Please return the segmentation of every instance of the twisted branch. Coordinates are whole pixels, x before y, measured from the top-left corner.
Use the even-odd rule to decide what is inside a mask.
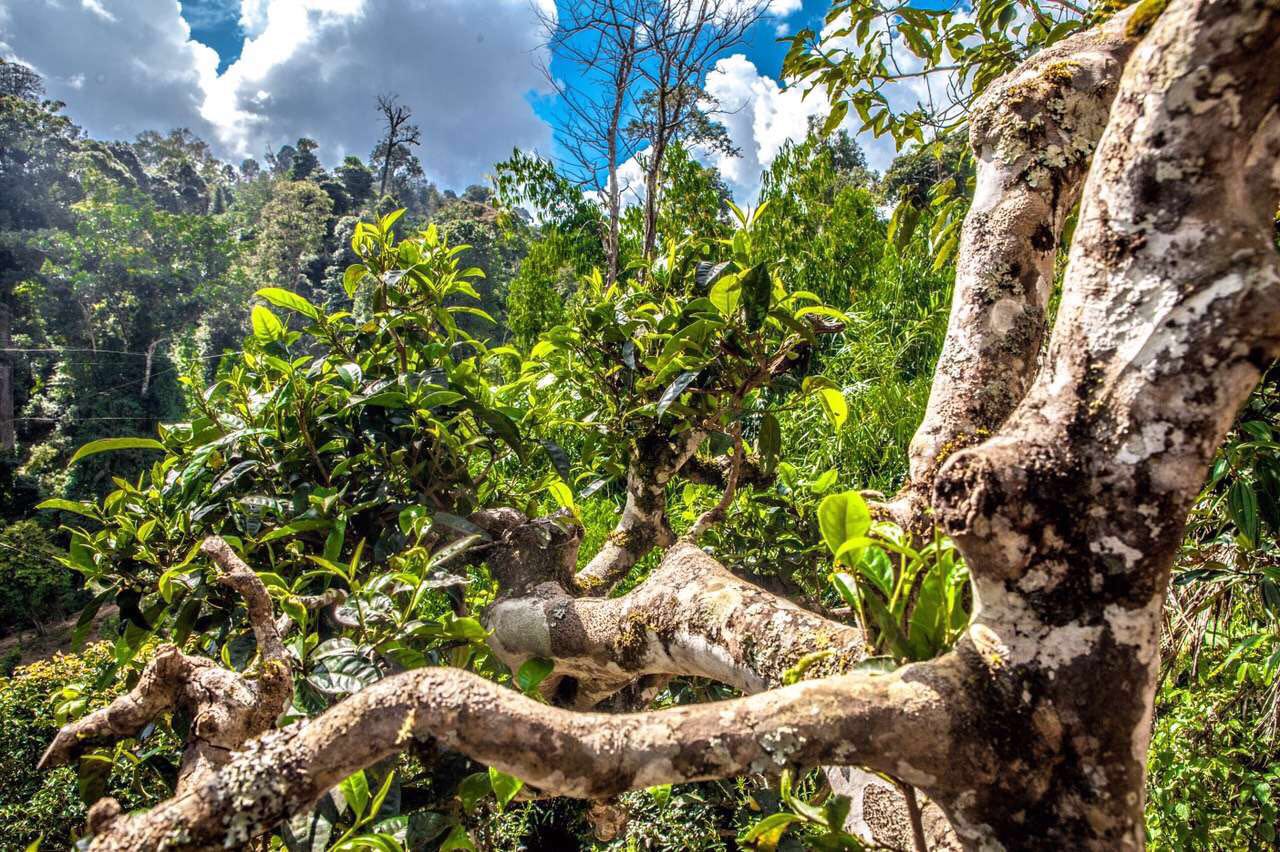
[[[292,813],[301,811],[349,774],[405,748],[411,740],[431,741],[521,778],[543,793],[595,799],[663,783],[679,783],[812,766],[829,758],[862,763],[936,786],[938,768],[947,764],[953,734],[954,702],[963,701],[963,685],[954,660],[944,660],[887,674],[860,674],[807,682],[746,698],[647,713],[617,715],[573,712],[549,707],[461,670],[442,668],[419,669],[377,682],[311,721],[271,732],[251,742],[189,796],[174,798],[144,813],[102,820],[90,850],[208,849],[238,847]]]

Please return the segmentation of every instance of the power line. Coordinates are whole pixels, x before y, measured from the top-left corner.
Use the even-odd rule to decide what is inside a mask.
[[[95,421],[147,420],[154,419],[151,415],[138,415],[136,416],[122,416],[75,418],[33,417],[21,417],[13,418],[17,421],[32,422],[73,423]]]
[[[2,354],[48,354],[81,353],[131,355],[145,357],[147,353],[118,350],[82,348],[6,348],[0,350]]]
[[[139,383],[139,378],[135,377],[123,383],[107,387],[81,397],[75,401],[81,403],[124,388],[131,387]],[[66,387],[75,387],[78,383],[74,381],[63,381],[51,380],[40,385],[39,391],[49,388]],[[228,356],[244,354],[244,350],[228,351],[216,355],[196,356],[189,360],[196,361],[218,359]],[[184,365],[175,363],[160,370],[152,370],[151,377],[153,381],[158,377],[178,370]],[[63,362],[64,367],[67,363],[77,362]],[[78,362],[87,364],[93,362]],[[20,419],[33,419],[31,418],[16,418]]]

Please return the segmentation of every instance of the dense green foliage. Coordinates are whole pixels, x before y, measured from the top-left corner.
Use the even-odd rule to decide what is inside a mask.
[[[76,655],[62,655],[21,668],[13,677],[0,677],[0,727],[5,733],[0,743],[0,849],[22,849],[41,836],[44,849],[66,848],[83,827],[87,799],[106,793],[118,798],[125,808],[144,807],[163,797],[177,776],[176,741],[161,728],[154,729],[131,748],[121,749],[118,760],[95,761],[80,774],[74,767],[65,767],[43,774],[31,770],[59,726],[66,720],[106,704],[123,689],[125,678],[112,679],[112,656],[107,645],[95,643]],[[137,677],[145,654],[124,673]]]

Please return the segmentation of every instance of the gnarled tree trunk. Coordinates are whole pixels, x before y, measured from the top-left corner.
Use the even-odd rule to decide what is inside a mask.
[[[966,224],[952,323],[928,415],[913,448],[910,499],[954,537],[972,572],[976,604],[972,625],[952,653],[887,674],[847,670],[861,652],[857,631],[802,610],[732,576],[689,542],[677,542],[644,584],[621,598],[589,597],[574,574],[577,538],[557,525],[501,509],[476,517],[502,543],[487,555],[504,592],[488,615],[496,652],[514,665],[533,655],[557,659],[552,695],[570,707],[589,707],[643,679],[691,673],[713,677],[755,694],[726,702],[620,715],[548,706],[459,670],[427,667],[383,680],[309,721],[262,733],[189,782],[186,794],[135,816],[99,808],[92,849],[212,848],[240,844],[312,802],[343,777],[418,740],[433,740],[521,778],[542,793],[597,798],[641,787],[821,765],[861,765],[916,786],[943,810],[966,848],[1134,849],[1143,846],[1144,769],[1158,660],[1159,613],[1188,510],[1239,406],[1280,348],[1280,269],[1270,235],[1280,187],[1280,8],[1274,0],[1174,0],[1153,24],[1145,13],[1071,40],[1023,65],[979,105],[972,126],[981,161],[978,193]],[[1060,310],[1041,359],[1053,248],[1076,196],[1081,204]],[[833,648],[800,684],[779,685],[807,652]],[[637,502],[632,517],[661,530],[661,504]],[[49,759],[72,754],[78,736],[71,728]],[[619,561],[600,559],[601,581],[616,580]],[[98,734],[123,734],[134,722],[95,727]],[[134,695],[132,708],[153,712],[146,695]]]

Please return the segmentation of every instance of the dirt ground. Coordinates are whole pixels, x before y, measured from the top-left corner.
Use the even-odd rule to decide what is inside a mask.
[[[71,651],[72,635],[79,616],[75,614],[63,621],[47,625],[44,636],[31,629],[0,638],[0,660],[13,648],[17,647],[22,655],[18,665],[25,665],[52,657],[55,653]],[[118,615],[118,608],[113,604],[102,606],[85,641],[101,638],[100,632],[105,622]]]

